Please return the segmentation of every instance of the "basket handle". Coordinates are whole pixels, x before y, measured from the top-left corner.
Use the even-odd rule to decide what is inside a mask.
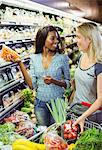
[[[93,104],[86,102],[82,101],[81,104],[81,105],[89,107]],[[102,110],[102,107],[101,107],[97,110]]]

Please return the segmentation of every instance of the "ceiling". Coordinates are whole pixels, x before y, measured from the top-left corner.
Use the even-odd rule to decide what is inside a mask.
[[[47,6],[51,7],[67,12],[78,16],[81,17],[94,21],[98,23],[102,23],[102,0],[31,0],[33,1]]]

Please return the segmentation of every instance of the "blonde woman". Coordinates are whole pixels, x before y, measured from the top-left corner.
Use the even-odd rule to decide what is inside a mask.
[[[82,55],[79,62],[78,68],[76,69],[75,76],[75,80],[76,90],[74,98],[73,103],[80,103],[83,101],[92,104],[90,108],[89,108],[85,106],[77,106],[74,111],[76,111],[77,114],[82,115],[76,120],[75,124],[80,124],[81,128],[81,132],[82,130],[83,132],[84,122],[87,117],[89,117],[89,119],[96,122],[100,124],[102,123],[102,110],[98,110],[102,105],[102,44],[101,35],[99,30],[96,24],[88,22],[86,23],[84,23],[78,26],[76,32],[77,45],[78,45],[80,51],[82,51]]]

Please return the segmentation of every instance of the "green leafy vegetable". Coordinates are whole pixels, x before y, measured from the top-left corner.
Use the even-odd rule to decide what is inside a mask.
[[[25,101],[28,102],[28,101],[32,103],[34,103],[33,91],[31,89],[27,88],[23,90],[22,91],[22,95]]]
[[[75,144],[75,146],[74,150],[102,150],[102,131],[98,130],[100,129],[93,128],[91,129],[87,129],[89,130],[84,131],[78,140]]]

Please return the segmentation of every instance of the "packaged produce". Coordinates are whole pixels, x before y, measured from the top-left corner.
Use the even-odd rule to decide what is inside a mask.
[[[73,121],[71,120],[67,120],[62,126],[62,134],[63,138],[67,141],[68,144],[70,144],[76,141],[78,137],[79,133],[78,135],[79,131],[79,126],[78,125],[74,126],[73,125]]]
[[[52,131],[53,132],[49,132],[45,135],[44,142],[46,146],[46,150],[67,150],[68,146],[67,143],[62,139],[64,138],[61,138],[58,134],[57,136],[56,132]]]
[[[1,56],[4,60],[9,61],[11,60],[6,56],[11,55],[11,59],[12,58],[15,60],[21,57],[20,56],[17,52],[16,52],[7,46],[5,45],[3,45],[2,48]]]

